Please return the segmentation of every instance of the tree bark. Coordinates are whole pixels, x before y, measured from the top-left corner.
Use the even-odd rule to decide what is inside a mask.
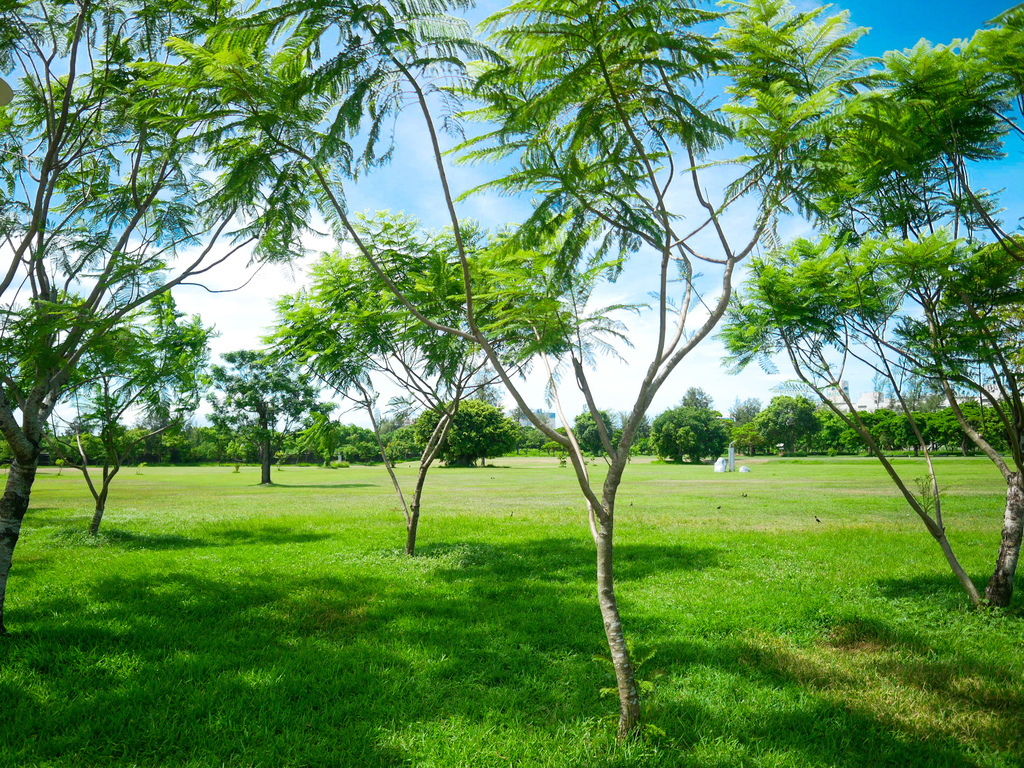
[[[407,519],[407,538],[405,551],[407,555],[413,556],[415,552],[416,539],[421,506],[421,499],[427,473],[434,456],[430,456],[428,461],[421,462]]]
[[[0,634],[5,634],[4,613],[6,590],[14,552],[20,533],[22,522],[28,508],[31,489],[35,478],[38,465],[38,458],[23,465],[16,457],[11,464],[5,489],[0,501]]]
[[[615,674],[620,703],[620,717],[617,736],[621,739],[626,738],[640,723],[640,699],[634,672],[625,640],[614,591],[612,522],[601,523],[595,538],[597,557],[597,577],[599,604]]]
[[[272,454],[269,440],[263,443],[260,448],[261,464],[261,484],[267,485],[272,484],[271,473],[271,468]]]
[[[106,493],[105,487],[100,495],[96,497],[94,514],[89,529],[89,534],[93,536],[97,536],[105,509]]]
[[[1024,483],[1021,471],[1010,473],[1008,478],[1001,545],[998,555],[995,570],[986,588],[985,596],[990,605],[1004,607],[1009,605],[1012,597],[1014,576],[1018,562],[1024,530]]]
[[[416,540],[420,508],[418,499],[414,499],[413,503],[410,506],[410,516],[407,522],[407,539],[405,549],[406,555],[412,557],[415,553]]]

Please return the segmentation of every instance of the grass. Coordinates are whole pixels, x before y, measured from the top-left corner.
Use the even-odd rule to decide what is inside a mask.
[[[290,468],[274,473],[275,487],[258,487],[258,468],[149,468],[117,479],[99,539],[84,536],[92,511],[81,478],[42,471],[12,572],[7,617],[12,634],[0,641],[0,766],[610,766],[1019,766],[1024,764],[1024,624],[1019,597],[1007,612],[971,611],[936,547],[871,460],[752,461],[750,474],[715,475],[709,467],[633,464],[618,499],[616,566],[618,597],[645,689],[647,732],[625,745],[614,742],[617,702],[600,692],[613,684],[593,587],[593,550],[573,476],[553,459],[507,459],[487,468],[434,470],[428,480],[417,558],[403,558],[404,526],[383,468]],[[998,547],[1003,488],[986,461],[940,459],[949,536],[969,573],[983,587]]]

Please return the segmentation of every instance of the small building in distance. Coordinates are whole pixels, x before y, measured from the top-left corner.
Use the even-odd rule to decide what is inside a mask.
[[[534,414],[539,417],[542,422],[547,426],[553,429],[557,428],[557,417],[556,413],[543,411],[542,409],[535,409]],[[529,427],[534,425],[525,414],[521,414],[517,422],[522,426]]]

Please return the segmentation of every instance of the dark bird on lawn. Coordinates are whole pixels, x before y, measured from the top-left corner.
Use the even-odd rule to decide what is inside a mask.
[[[720,505],[715,508],[718,509],[719,509],[720,511],[721,507]]]
[[[743,498],[747,498],[748,494],[747,493],[743,493],[742,496]]]
[[[629,506],[631,507],[633,506],[633,502],[630,502]]]
[[[817,521],[815,522],[821,523],[822,521],[816,516],[814,516],[814,519]]]

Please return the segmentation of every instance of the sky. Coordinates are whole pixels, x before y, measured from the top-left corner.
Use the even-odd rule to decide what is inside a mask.
[[[207,288],[225,292],[213,293],[201,287],[178,288],[174,293],[181,311],[201,314],[206,324],[215,326],[219,334],[211,346],[215,363],[223,352],[261,346],[261,338],[275,322],[274,304],[280,296],[299,290],[305,281],[304,269],[315,260],[317,252],[334,248],[329,238],[307,243],[313,255],[287,266],[246,267],[243,257],[213,272],[205,282]],[[938,0],[927,2],[862,0],[835,4],[833,9],[850,11],[851,23],[871,29],[858,46],[859,53],[870,56],[910,47],[923,38],[938,45],[969,36],[1010,5],[1001,2]],[[368,176],[349,192],[349,205],[354,211],[393,210],[416,216],[428,227],[443,227],[447,222],[443,201],[438,194],[429,151],[419,126],[400,124],[397,132],[397,151],[391,165]],[[648,410],[651,416],[677,404],[688,387],[701,387],[712,395],[716,408],[725,414],[737,399],[758,398],[765,404],[792,375],[780,365],[780,372],[770,375],[754,367],[732,376],[722,368],[723,347],[709,338],[682,362]],[[635,400],[637,373],[646,369],[653,344],[650,317],[626,318],[634,348],[619,350],[623,359],[601,358],[592,378],[598,407],[614,410],[626,409]],[[521,220],[528,212],[527,201],[488,194],[471,198],[459,205],[459,217],[476,219],[490,228]],[[652,263],[642,255],[632,261],[616,284],[603,286],[594,300],[599,304],[647,302]],[[1022,168],[1019,152],[982,181],[994,189],[1013,186]],[[487,168],[450,168],[452,186],[458,193],[486,179]],[[550,410],[543,397],[543,377],[534,375],[522,383],[524,394],[532,407]],[[583,398],[568,379],[562,386],[562,404],[570,419],[585,409]],[[853,398],[872,388],[869,372],[852,370],[849,380]],[[740,239],[747,218],[742,210],[730,220],[730,229]],[[475,22],[501,6],[490,2],[481,4],[469,17]],[[788,238],[809,231],[803,222],[791,221],[783,235]],[[368,418],[353,412],[344,421],[368,426]],[[382,404],[398,391],[381,386]],[[798,2],[801,11],[817,4]],[[509,396],[506,407],[515,405]],[[320,221],[318,230],[327,231]]]

